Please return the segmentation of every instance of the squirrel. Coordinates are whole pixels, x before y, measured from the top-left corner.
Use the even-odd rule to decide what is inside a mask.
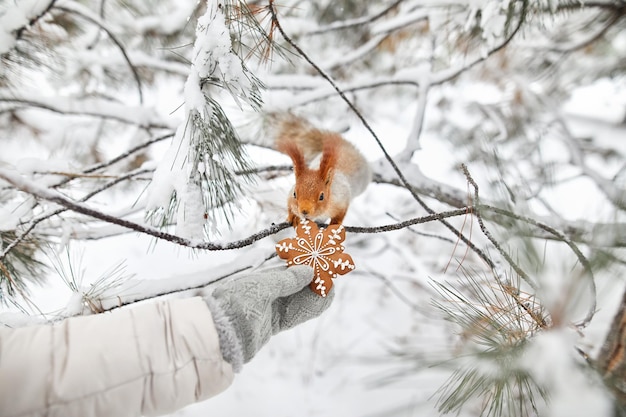
[[[372,171],[367,161],[354,145],[343,138],[339,133],[317,129],[307,121],[290,113],[276,119],[275,145],[277,150],[289,156],[293,162],[295,177],[295,184],[288,197],[288,214],[287,221],[295,227],[301,218],[316,221],[324,221],[329,218],[331,224],[341,224],[347,212],[351,199],[363,192],[372,179]]]

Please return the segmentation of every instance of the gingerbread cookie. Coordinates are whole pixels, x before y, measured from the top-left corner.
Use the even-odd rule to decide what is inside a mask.
[[[279,257],[286,260],[288,266],[297,265],[308,265],[314,268],[314,278],[309,287],[320,296],[325,297],[329,292],[333,284],[332,279],[356,269],[350,254],[343,253],[344,249],[342,243],[345,239],[345,228],[340,224],[333,224],[324,229],[320,229],[314,221],[302,220],[296,227],[296,237],[281,240],[275,245]]]

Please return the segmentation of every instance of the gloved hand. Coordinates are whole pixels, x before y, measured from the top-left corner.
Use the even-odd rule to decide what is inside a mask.
[[[328,308],[334,296],[332,289],[327,297],[321,297],[308,288],[313,276],[313,269],[307,266],[294,266],[289,268],[281,267],[241,277],[224,283],[215,288],[212,294],[204,297],[212,313],[220,341],[220,346],[224,359],[231,364],[236,372],[256,354],[272,335],[295,326],[318,316]]]

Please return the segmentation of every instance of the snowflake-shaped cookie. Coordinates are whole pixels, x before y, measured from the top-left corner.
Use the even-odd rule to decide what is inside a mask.
[[[324,229],[320,229],[314,221],[302,220],[296,227],[296,237],[281,240],[276,245],[276,250],[280,258],[287,260],[287,265],[308,265],[314,268],[314,278],[310,285],[311,289],[322,297],[327,295],[333,284],[332,279],[354,270],[355,266],[350,255],[343,253],[344,248],[341,243],[345,240],[345,228],[340,224],[333,224]]]

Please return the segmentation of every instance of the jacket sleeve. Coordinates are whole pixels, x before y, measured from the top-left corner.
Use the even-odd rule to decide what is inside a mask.
[[[232,366],[223,360],[215,327],[208,307],[200,297],[156,302],[103,314],[65,319],[59,323],[13,329],[0,327],[0,416],[59,416],[68,417],[151,416],[164,414],[217,394],[229,386],[233,378]]]

